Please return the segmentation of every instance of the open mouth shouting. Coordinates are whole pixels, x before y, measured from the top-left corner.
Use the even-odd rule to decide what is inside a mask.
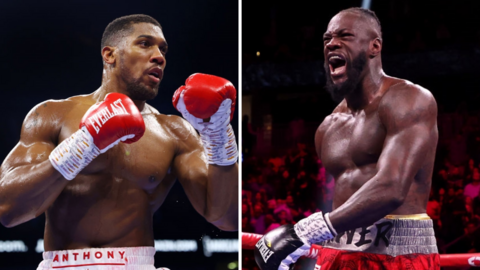
[[[330,69],[330,73],[331,77],[339,77],[345,74],[346,72],[346,62],[345,57],[339,54],[333,54],[333,53],[328,55],[328,64]]]

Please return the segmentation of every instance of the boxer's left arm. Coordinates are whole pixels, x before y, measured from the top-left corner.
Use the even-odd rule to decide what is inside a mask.
[[[386,93],[381,102],[378,109],[379,118],[386,128],[386,138],[377,165],[377,174],[369,180],[342,205],[329,214],[330,222],[337,232],[341,232],[351,229],[370,225],[379,219],[390,213],[402,205],[406,198],[415,176],[425,164],[425,160],[430,158],[433,163],[438,138],[437,123],[437,108],[435,100],[430,92],[416,85],[408,84],[401,89],[392,89]]]
[[[178,136],[176,154],[173,164],[174,171],[194,208],[199,213],[209,222],[221,229],[227,231],[231,231],[238,230],[238,167],[236,163],[232,165],[222,166],[208,163],[199,137],[193,127],[184,120],[179,118],[181,134]]]
[[[188,139],[178,142],[179,146],[174,163],[177,175],[186,193],[196,210],[210,222],[222,230],[237,230],[238,225],[238,168],[236,163],[238,155],[235,135],[230,124],[233,114],[236,97],[236,91],[233,85],[226,79],[212,75],[196,73],[190,76],[186,81],[185,86],[181,86],[175,93],[172,100],[175,107],[191,125],[186,124],[185,128],[189,133]],[[193,129],[198,130],[200,137]]]

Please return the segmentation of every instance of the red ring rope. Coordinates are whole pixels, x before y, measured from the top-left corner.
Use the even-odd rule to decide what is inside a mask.
[[[465,267],[469,266],[480,267],[480,253],[469,253],[465,254],[440,254],[440,262],[442,267],[456,266],[459,267]],[[242,249],[253,249],[256,243],[262,236],[262,235],[250,233],[242,233]],[[316,245],[312,245],[308,255],[305,257],[316,259],[318,253],[323,247]]]

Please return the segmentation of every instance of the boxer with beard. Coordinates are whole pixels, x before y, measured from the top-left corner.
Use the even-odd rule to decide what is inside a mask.
[[[360,82],[362,71],[364,70],[366,62],[366,52],[362,52],[352,61],[345,59],[346,62],[345,65],[347,68],[347,78],[348,78],[345,82],[337,84],[333,83],[333,81],[330,75],[330,66],[328,62],[325,62],[324,67],[326,74],[326,83],[325,88],[330,94],[333,100],[337,102],[341,102],[347,94],[355,93],[361,91],[360,87]]]
[[[293,225],[285,225],[266,234],[257,242],[254,253],[256,261],[261,269],[289,269],[299,257],[306,254],[313,243],[320,243],[324,247],[319,251],[316,269],[440,269],[439,258],[435,240],[432,222],[426,214],[426,209],[430,188],[438,135],[436,120],[437,108],[435,100],[429,91],[406,80],[388,76],[383,72],[381,59],[382,39],[380,23],[374,12],[360,8],[350,8],[340,12],[332,18],[324,35],[324,52],[327,81],[326,87],[333,99],[340,102],[331,115],[327,116],[316,131],[315,142],[317,153],[325,168],[335,179],[333,210],[329,213],[315,213]]]
[[[66,269],[109,269],[154,270],[154,253],[153,214],[163,203],[177,178],[195,210],[209,222],[223,230],[237,231],[238,209],[238,168],[236,163],[238,155],[235,139],[230,123],[235,103],[236,91],[230,82],[220,77],[204,74],[194,74],[174,94],[173,103],[185,118],[162,114],[145,102],[156,97],[165,69],[168,46],[161,25],[153,18],[146,15],[131,15],[115,19],[107,26],[102,37],[101,52],[103,63],[102,85],[91,94],[75,96],[62,100],[48,100],[34,107],[26,117],[21,130],[20,141],[4,160],[0,170],[0,222],[8,228],[28,221],[44,213],[46,217],[43,260],[37,270]]]

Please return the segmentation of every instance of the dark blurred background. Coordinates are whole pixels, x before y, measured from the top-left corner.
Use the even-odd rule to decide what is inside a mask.
[[[322,37],[331,18],[341,10],[362,5],[362,0],[320,1],[299,0],[292,2],[242,0],[242,7],[242,150],[244,158],[242,180],[242,227],[245,232],[264,233],[282,224],[293,223],[319,210],[330,211],[334,181],[325,171],[313,148],[315,131],[321,122],[336,106],[324,88],[325,79]],[[372,0],[370,8],[375,11],[381,22],[383,33],[383,48],[382,55],[384,71],[389,75],[409,80],[430,90],[438,102],[438,127],[440,135],[433,178],[432,192],[426,211],[434,221],[438,245],[440,253],[457,253],[480,252],[480,175],[479,171],[480,153],[480,33],[480,1],[412,0]],[[243,250],[243,269],[257,269],[248,250]],[[297,269],[313,269],[314,260],[305,260]]]
[[[228,79],[238,87],[238,2],[217,0],[195,1],[178,0],[174,1],[100,1],[96,0],[70,1],[0,1],[0,73],[1,113],[3,121],[0,134],[0,157],[2,161],[18,141],[23,119],[33,106],[47,99],[62,99],[75,95],[91,93],[101,85],[102,63],[100,53],[101,36],[108,23],[120,16],[140,13],[149,15],[157,19],[163,27],[164,33],[169,45],[166,70],[157,98],[149,102],[163,114],[178,114],[171,102],[172,95],[190,74],[197,72],[214,74]],[[180,185],[176,184],[163,205],[154,217],[157,252],[155,265],[176,269],[237,269],[238,256],[237,252],[238,232],[222,232],[206,222],[191,206]],[[42,216],[34,220],[10,229],[0,226],[0,269],[35,269],[41,260],[44,220]],[[238,123],[236,111],[232,125],[237,132]],[[186,250],[183,252],[169,252],[175,250]]]

